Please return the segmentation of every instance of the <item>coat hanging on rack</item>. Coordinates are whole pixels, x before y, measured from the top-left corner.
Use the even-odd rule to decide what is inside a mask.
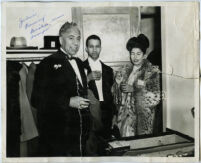
[[[28,72],[26,82],[26,90],[27,96],[29,100],[30,101],[31,101],[31,96],[33,88],[34,77],[35,71],[37,67],[37,65],[33,62],[29,65],[28,70]],[[34,118],[36,124],[37,126],[37,112],[36,108],[34,108],[31,104],[31,102],[30,102],[31,108]]]
[[[20,141],[21,127],[20,112],[19,93],[19,82],[20,80],[19,71],[22,67],[22,66],[19,62],[13,61],[7,61],[7,71],[6,76],[7,92],[7,111],[6,109],[7,121],[6,130],[7,134],[6,145],[7,143],[6,153],[7,157],[19,157],[20,155]]]
[[[20,99],[20,104],[21,122],[21,128],[22,132],[21,137],[21,142],[26,141],[38,136],[38,133],[33,116],[31,109],[31,106],[27,95],[26,88],[26,83],[28,70],[25,64],[22,64],[22,67],[19,73],[21,79],[19,83]]]

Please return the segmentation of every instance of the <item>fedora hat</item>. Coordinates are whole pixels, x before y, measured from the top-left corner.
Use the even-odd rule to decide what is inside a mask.
[[[38,47],[28,46],[27,47],[27,42],[25,37],[12,37],[10,43],[10,47],[7,47],[7,49],[38,49]]]

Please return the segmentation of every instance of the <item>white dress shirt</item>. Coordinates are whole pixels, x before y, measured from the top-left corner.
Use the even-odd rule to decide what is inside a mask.
[[[82,85],[83,87],[83,84],[79,69],[75,60],[73,58],[72,60],[68,60],[70,63],[78,79]],[[61,48],[60,48],[62,52],[66,54],[66,56],[67,54],[69,58],[72,57],[68,55],[70,54],[68,54]]]
[[[89,65],[92,71],[99,71],[101,72],[101,76],[102,74],[102,66],[100,61],[98,58],[96,61],[92,60],[89,56],[89,59],[88,57]],[[102,75],[101,78],[100,80],[95,80],[95,82],[97,89],[99,97],[99,101],[104,101],[103,94],[102,85]]]

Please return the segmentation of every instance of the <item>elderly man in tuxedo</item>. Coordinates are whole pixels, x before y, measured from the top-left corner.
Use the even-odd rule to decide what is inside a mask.
[[[59,34],[59,39],[61,46],[57,52],[43,59],[38,66],[35,74],[35,78],[32,96],[32,105],[37,108],[38,114],[38,125],[40,137],[40,156],[84,156],[86,152],[85,151],[86,141],[88,138],[90,123],[89,101],[87,98],[87,78],[85,74],[83,65],[81,60],[74,57],[79,50],[80,42],[80,31],[75,23],[66,22],[60,29]]]
[[[113,98],[111,90],[111,88],[113,84],[113,72],[112,68],[103,63],[99,58],[101,50],[101,39],[96,35],[92,35],[87,38],[86,43],[86,51],[88,54],[88,59],[84,61],[84,66],[86,70],[87,68],[87,77],[89,89],[91,89],[93,93],[97,100],[99,100],[100,104],[100,115],[102,126],[102,128],[93,129],[92,133],[90,133],[89,145],[89,149],[92,153],[93,155],[95,151],[98,152],[99,148],[95,149],[96,148],[94,147],[98,145],[96,139],[96,138],[101,137],[105,139],[107,139],[111,138],[112,119],[115,113],[115,106],[113,102]]]

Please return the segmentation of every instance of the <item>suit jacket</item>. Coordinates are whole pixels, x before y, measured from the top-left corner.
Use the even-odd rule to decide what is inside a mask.
[[[37,67],[35,74],[35,78],[32,95],[31,99],[33,107],[37,108],[38,114],[38,123],[40,136],[45,142],[55,150],[52,155],[65,155],[64,153],[70,154],[67,152],[74,149],[79,150],[80,143],[84,144],[88,134],[88,129],[90,126],[89,113],[88,109],[84,109],[80,110],[70,107],[69,104],[70,98],[76,96],[81,96],[85,97],[87,94],[87,82],[86,77],[82,63],[80,59],[76,58],[76,62],[78,66],[83,83],[83,87],[76,79],[76,75],[70,63],[63,52],[59,50],[55,53],[43,59]],[[73,155],[79,155],[76,150],[75,150]],[[80,135],[82,132],[82,142],[80,142]],[[82,120],[82,125],[80,125],[80,120]],[[81,117],[80,119],[79,110],[81,113]]]
[[[109,131],[111,127],[112,118],[115,113],[116,113],[116,109],[114,104],[113,101],[113,96],[111,90],[111,88],[113,84],[113,72],[112,68],[106,65],[102,62],[101,61],[102,69],[102,82],[103,96],[104,100],[105,101],[101,102],[101,112],[102,122],[104,127],[103,129],[104,131],[109,133]],[[90,88],[93,92],[96,98],[99,99],[98,94],[97,88],[94,80],[91,80],[88,84],[89,90]],[[88,74],[92,71],[89,64],[88,59],[83,62],[85,69],[87,69]]]

